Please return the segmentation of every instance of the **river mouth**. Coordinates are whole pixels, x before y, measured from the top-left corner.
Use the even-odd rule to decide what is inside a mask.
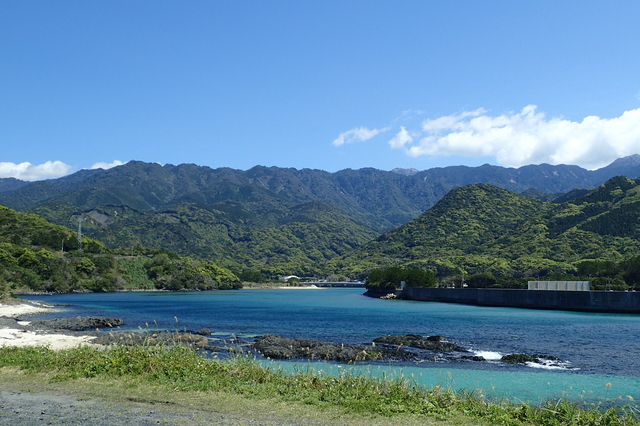
[[[374,370],[411,372],[414,377],[424,377],[425,386],[435,386],[453,376],[453,383],[460,388],[480,389],[486,395],[532,401],[566,397],[576,401],[613,401],[628,402],[640,400],[640,324],[636,315],[586,313],[469,306],[443,303],[372,299],[362,295],[362,289],[324,289],[320,291],[289,291],[285,289],[247,289],[239,291],[194,292],[148,292],[59,295],[27,298],[53,304],[64,304],[57,313],[47,316],[107,316],[121,318],[126,322],[120,330],[163,330],[176,331],[210,329],[212,344],[222,345],[235,338],[249,345],[258,335],[274,334],[290,338],[307,338],[347,344],[370,344],[376,337],[391,334],[441,335],[471,351],[469,355],[482,356],[485,361],[439,359],[435,361],[358,364],[354,366],[368,374],[367,368]],[[506,354],[541,354],[559,358],[558,362],[511,365],[502,364],[498,358]],[[281,365],[308,365],[311,360],[278,361]],[[320,369],[338,368],[336,363],[328,363]]]

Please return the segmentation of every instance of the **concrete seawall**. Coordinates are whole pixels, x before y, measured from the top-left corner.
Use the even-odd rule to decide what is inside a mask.
[[[503,307],[591,312],[620,313],[640,313],[640,292],[590,291],[557,291],[535,290],[497,289],[468,289],[418,288],[405,288],[402,294],[403,299],[411,300],[466,304],[482,306]]]

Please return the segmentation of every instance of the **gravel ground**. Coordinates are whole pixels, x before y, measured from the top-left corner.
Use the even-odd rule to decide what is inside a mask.
[[[194,412],[188,413],[172,412],[171,407],[154,404],[132,402],[124,404],[97,399],[81,400],[69,395],[0,391],[0,425],[20,426],[25,425],[75,425],[82,426],[93,425],[98,426],[131,425],[141,426],[156,425],[209,425],[230,426],[259,425],[270,426],[321,425],[326,423],[304,420],[277,419],[271,418],[242,418],[232,415],[207,412]]]
[[[97,425],[121,425],[136,424],[142,426],[164,424],[189,424],[187,419],[180,416],[169,416],[165,413],[152,410],[148,407],[131,405],[124,407],[119,403],[117,407],[112,403],[95,400],[81,401],[71,396],[61,395],[50,395],[8,392],[2,391],[0,395],[0,424],[5,425]],[[216,422],[212,418],[210,424],[235,424]]]

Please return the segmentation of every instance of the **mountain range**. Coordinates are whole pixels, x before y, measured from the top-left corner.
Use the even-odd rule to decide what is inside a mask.
[[[354,250],[363,245],[374,253],[368,243],[380,235],[424,216],[450,198],[443,198],[454,189],[477,184],[486,184],[522,195],[509,199],[505,207],[515,202],[514,216],[535,210],[537,215],[551,214],[543,202],[560,197],[565,203],[586,195],[589,189],[603,184],[614,176],[626,176],[634,179],[640,177],[640,154],[616,160],[604,168],[592,171],[575,166],[542,164],[513,168],[485,165],[478,167],[454,166],[421,171],[398,169],[389,172],[374,169],[344,170],[334,173],[317,170],[257,166],[246,171],[224,168],[215,169],[191,164],[167,165],[134,161],[108,170],[83,170],[63,178],[34,182],[25,182],[14,179],[0,179],[0,204],[15,209],[38,214],[51,222],[74,229],[81,219],[83,232],[102,241],[109,247],[139,246],[170,250],[177,253],[215,261],[236,271],[258,269],[271,276],[294,272],[307,275],[319,274],[328,269],[341,270],[335,259],[345,259],[366,249]]]

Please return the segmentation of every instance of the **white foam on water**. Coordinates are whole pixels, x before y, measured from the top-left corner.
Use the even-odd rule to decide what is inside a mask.
[[[540,363],[531,362],[527,362],[523,365],[529,366],[527,367],[535,368],[551,370],[562,370],[567,369],[563,367],[558,365],[551,365]]]
[[[566,361],[550,360],[540,359],[540,362],[527,362],[523,365],[533,368],[543,369],[550,370],[579,370],[576,368],[570,368],[570,362]]]
[[[475,356],[479,356],[484,358],[485,360],[494,361],[501,360],[501,359],[503,355],[497,352],[487,351],[475,351],[474,354]]]

